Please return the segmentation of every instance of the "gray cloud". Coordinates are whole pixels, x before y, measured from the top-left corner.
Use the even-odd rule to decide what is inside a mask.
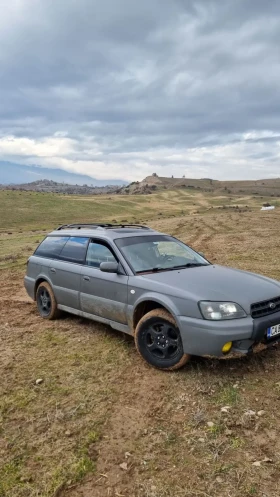
[[[0,158],[28,164],[36,162],[48,167],[60,167],[96,177],[139,179],[155,170],[160,174],[188,175],[196,177],[203,175],[219,178],[279,176],[280,134],[279,126],[280,106],[279,76],[280,6],[279,1],[247,0],[200,0],[143,0],[139,3],[128,0],[58,0],[54,2],[23,0],[11,0],[2,10],[0,26]]]

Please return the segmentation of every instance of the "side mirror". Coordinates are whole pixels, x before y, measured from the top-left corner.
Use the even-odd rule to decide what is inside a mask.
[[[113,273],[117,274],[119,271],[119,263],[117,262],[102,262],[100,265],[100,270],[103,272],[109,273]]]

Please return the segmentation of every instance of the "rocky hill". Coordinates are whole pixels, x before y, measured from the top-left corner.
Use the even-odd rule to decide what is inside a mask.
[[[170,190],[179,188],[193,190],[199,190],[205,192],[214,192],[230,194],[243,194],[270,196],[280,196],[280,178],[244,181],[220,181],[207,178],[199,179],[160,177],[156,175],[152,175],[139,182],[137,181],[130,184],[119,189],[117,193],[126,194],[148,194],[160,190],[166,189]]]
[[[65,183],[61,183],[50,180],[44,179],[24,184],[20,184],[0,185],[0,189],[5,190],[33,191],[39,192],[58,193],[82,195],[92,195],[108,193],[114,193],[118,191],[120,187],[115,185],[109,186],[96,187],[85,185],[72,185]]]

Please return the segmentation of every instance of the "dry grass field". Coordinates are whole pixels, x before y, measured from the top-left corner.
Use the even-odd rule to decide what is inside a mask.
[[[84,198],[0,191],[0,497],[279,497],[280,493],[280,417],[280,351],[276,348],[260,352],[249,358],[220,360],[195,358],[179,372],[166,373],[155,370],[145,364],[137,354],[132,339],[105,326],[68,315],[54,322],[43,321],[38,315],[34,303],[27,298],[23,286],[25,261],[48,230],[64,222],[107,220],[142,222],[176,236],[204,253],[210,261],[249,270],[280,279],[280,210],[261,212],[260,207],[268,198],[218,196],[177,190],[147,196]]]

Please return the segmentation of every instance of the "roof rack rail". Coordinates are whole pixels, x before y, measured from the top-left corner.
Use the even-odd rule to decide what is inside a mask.
[[[136,224],[129,224],[123,223],[119,224],[101,223],[86,223],[84,224],[80,223],[78,224],[67,224],[59,226],[56,230],[71,229],[96,229],[101,228],[105,229],[126,228],[132,228],[150,230],[152,229],[147,226]]]

